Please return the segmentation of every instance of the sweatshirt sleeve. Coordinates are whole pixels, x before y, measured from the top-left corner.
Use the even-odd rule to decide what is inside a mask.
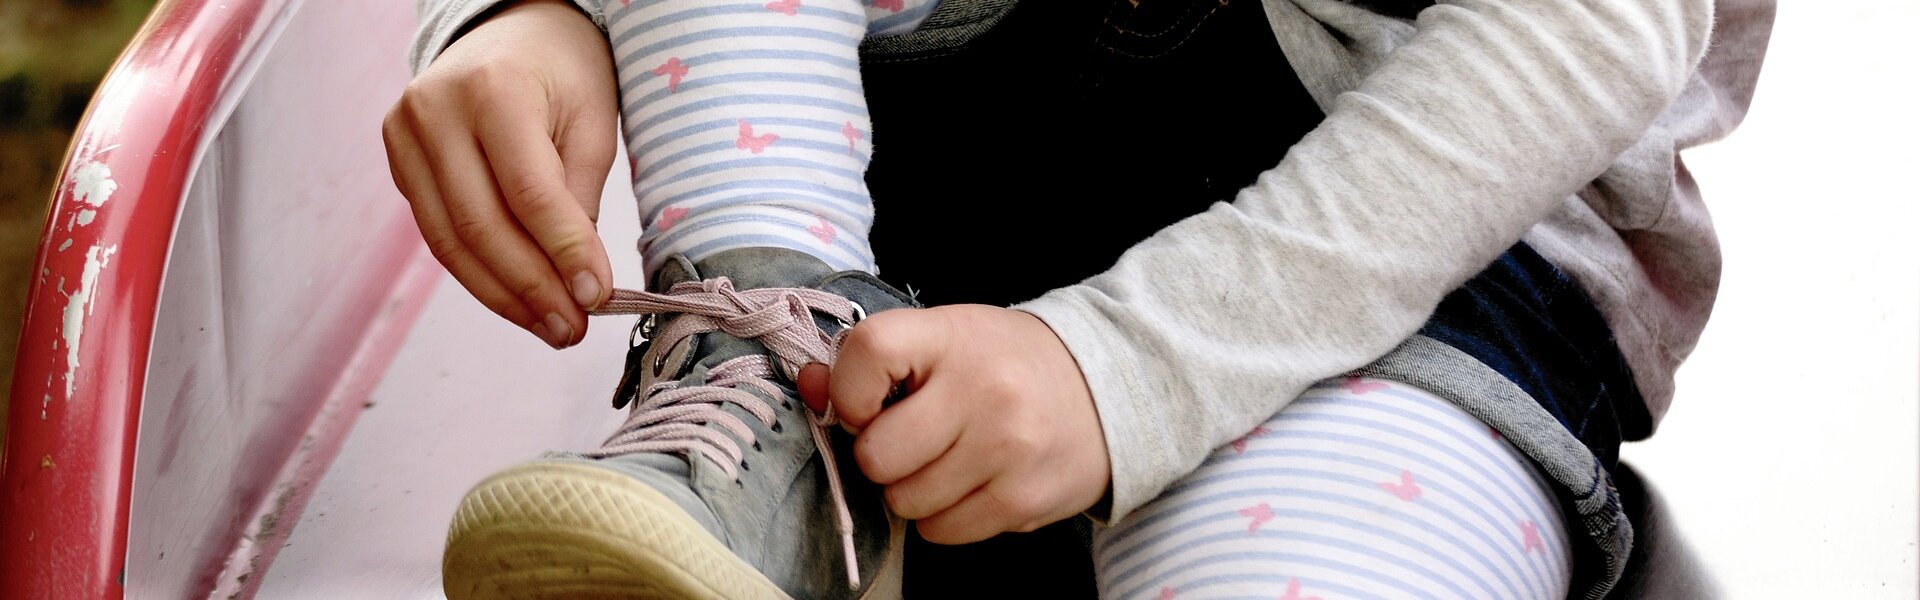
[[[416,74],[422,71],[461,34],[475,19],[516,0],[416,0],[419,25],[409,52],[409,62]],[[603,6],[607,0],[570,0],[601,28],[605,29]]]
[[[1075,356],[1093,393],[1112,461],[1111,496],[1091,516],[1119,520],[1199,465],[1208,454],[1272,416],[1311,384],[1365,365],[1414,334],[1444,297],[1517,241],[1563,199],[1602,173],[1615,156],[1632,145],[1681,90],[1705,51],[1711,25],[1711,0],[1450,0],[1419,14],[1415,36],[1380,62],[1355,90],[1338,96],[1321,125],[1290,149],[1285,159],[1233,199],[1166,228],[1127,251],[1109,271],[1015,307],[1045,320]]]

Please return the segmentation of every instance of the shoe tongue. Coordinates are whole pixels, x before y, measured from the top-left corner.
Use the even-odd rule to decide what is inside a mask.
[[[655,289],[663,292],[677,283],[722,277],[729,278],[737,290],[769,288],[811,288],[835,272],[832,268],[818,259],[804,253],[783,248],[761,247],[750,247],[724,251],[695,262],[676,256],[660,269],[655,278]]]
[[[750,247],[724,251],[692,263],[679,255],[667,262],[656,275],[656,290],[665,291],[677,283],[725,277],[731,280],[736,290],[775,288],[813,288],[835,272],[821,260],[795,250],[767,247]],[[767,348],[758,341],[741,339],[722,332],[713,332],[701,336],[698,364],[711,368],[726,360],[746,355],[768,354]]]

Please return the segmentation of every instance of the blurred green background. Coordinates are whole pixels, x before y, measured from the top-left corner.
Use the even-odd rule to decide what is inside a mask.
[[[17,338],[35,254],[55,180],[73,129],[83,114],[97,84],[153,6],[155,0],[0,0],[0,368],[0,415],[4,415],[10,393]]]

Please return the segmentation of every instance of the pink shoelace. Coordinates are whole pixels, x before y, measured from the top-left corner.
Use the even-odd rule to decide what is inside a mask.
[[[839,342],[816,326],[812,312],[821,312],[849,325],[865,315],[859,306],[838,295],[806,288],[735,289],[728,278],[677,283],[663,294],[619,289],[593,315],[638,315],[679,314],[654,333],[650,354],[668,352],[689,336],[716,331],[762,343],[778,358],[778,364],[763,355],[740,356],[709,368],[703,385],[685,386],[678,380],[659,381],[642,390],[627,422],[598,449],[586,455],[602,457],[639,453],[699,454],[711,460],[738,481],[737,465],[743,464],[744,451],[736,439],[755,445],[754,433],[742,419],[721,409],[728,403],[737,405],[768,428],[776,423],[776,414],[767,399],[749,392],[749,388],[777,398],[785,393],[769,379],[778,367],[789,380],[798,381],[798,370],[810,363],[832,364]],[[860,583],[853,536],[853,527],[828,430],[838,422],[830,405],[824,414],[807,409],[812,438],[822,458],[843,547],[849,586],[857,590]],[[731,437],[707,426],[712,424],[731,433]]]

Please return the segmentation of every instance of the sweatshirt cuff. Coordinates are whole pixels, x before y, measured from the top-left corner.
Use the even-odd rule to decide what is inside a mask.
[[[515,0],[422,0],[419,11],[420,25],[409,53],[409,60],[415,74],[422,72],[434,59],[481,18],[487,16]],[[606,26],[603,8],[606,0],[570,0],[604,32]]]
[[[1164,473],[1184,473],[1179,458],[1164,449],[1179,447],[1171,439],[1179,429],[1166,413],[1169,405],[1149,392],[1166,387],[1149,380],[1132,351],[1133,345],[1086,295],[1100,293],[1088,286],[1078,285],[1057,289],[1041,297],[1012,307],[1040,318],[1060,338],[1075,359],[1090,389],[1105,440],[1110,464],[1110,487],[1100,502],[1084,514],[1103,525],[1120,520],[1156,496],[1170,481]]]

